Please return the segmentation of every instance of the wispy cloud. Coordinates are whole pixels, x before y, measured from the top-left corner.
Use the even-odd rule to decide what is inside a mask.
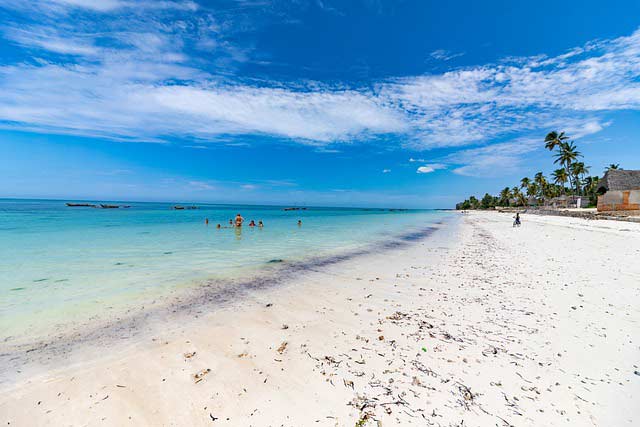
[[[3,38],[29,52],[32,60],[0,66],[0,127],[33,131],[94,136],[118,140],[147,141],[168,141],[179,135],[209,140],[251,134],[262,134],[314,146],[331,153],[338,144],[396,134],[405,146],[418,150],[479,144],[571,125],[589,134],[607,125],[609,111],[640,108],[640,30],[624,37],[580,46],[554,57],[538,56],[505,59],[499,62],[443,72],[378,81],[363,87],[337,83],[262,81],[256,82],[236,77],[232,64],[248,60],[251,52],[230,42],[223,34],[232,27],[191,1],[62,0],[27,2],[0,0],[0,7],[12,8],[32,24],[2,26]],[[461,54],[440,50],[430,53],[434,59],[449,60]],[[74,25],[60,25],[54,14],[73,13]],[[464,174],[477,169],[462,166],[453,171]],[[196,56],[194,49],[207,49],[207,57]],[[160,19],[170,14],[171,20]]]
[[[192,180],[187,182],[188,187],[193,190],[199,190],[197,191],[206,190],[212,190],[216,189],[216,186],[208,182],[204,181],[194,180]]]
[[[6,0],[2,3],[18,8],[24,8],[29,7],[43,11],[62,13],[70,12],[74,9],[83,9],[88,11],[105,13],[112,12],[124,9],[150,10],[158,9],[197,10],[198,7],[196,3],[192,1],[149,0],[52,0],[32,0],[28,2],[24,2],[20,0]]]
[[[460,57],[464,55],[464,52],[459,52],[457,53],[442,49],[438,49],[430,53],[430,56],[435,59],[438,60],[444,61],[448,61],[455,58]]]
[[[390,173],[391,171],[391,169],[384,169],[383,168],[382,173],[387,174],[385,173]]]
[[[481,177],[492,177],[509,175],[520,171],[523,167],[527,156],[542,147],[541,138],[530,138],[520,137],[504,142],[496,143],[473,148],[465,149],[455,152],[440,159],[444,163],[452,166],[452,172],[459,175]],[[567,132],[576,137],[583,137],[598,132],[610,123],[588,122],[569,122],[565,123]]]

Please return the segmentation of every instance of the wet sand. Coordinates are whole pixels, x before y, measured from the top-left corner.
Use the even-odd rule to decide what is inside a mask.
[[[627,223],[523,215],[523,227],[513,230],[510,216],[494,213],[464,214],[458,227],[451,225],[414,243],[309,268],[276,286],[265,286],[217,309],[196,308],[189,321],[160,321],[141,335],[77,346],[65,354],[63,363],[34,358],[47,372],[19,377],[0,391],[0,420],[6,425],[134,425],[325,426],[462,425],[635,425],[640,419],[640,345],[636,340],[640,335],[640,225]]]

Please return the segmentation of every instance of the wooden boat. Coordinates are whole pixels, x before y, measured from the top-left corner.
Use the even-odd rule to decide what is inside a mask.
[[[100,207],[104,209],[116,209],[120,207],[119,205],[118,205],[100,204]]]
[[[66,206],[71,207],[96,207],[96,205],[87,203],[66,203]]]

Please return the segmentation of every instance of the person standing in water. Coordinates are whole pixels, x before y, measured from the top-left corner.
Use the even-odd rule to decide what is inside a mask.
[[[297,225],[300,226],[302,225],[302,221],[300,220],[298,220]]]
[[[235,219],[235,227],[242,227],[243,221],[244,223],[244,218],[238,213]]]

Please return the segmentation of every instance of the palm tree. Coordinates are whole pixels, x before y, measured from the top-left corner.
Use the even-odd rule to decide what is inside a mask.
[[[533,182],[529,184],[529,185],[526,189],[527,193],[527,197],[529,198],[534,197],[532,198],[536,199],[540,190],[540,189],[539,185],[535,182]]]
[[[500,198],[500,202],[501,206],[509,206],[509,200],[511,197],[511,191],[509,187],[505,187],[499,194]]]
[[[565,132],[560,132],[552,131],[547,134],[545,138],[545,146],[548,150],[552,151],[558,146],[564,143],[565,140],[569,139],[569,137],[565,136]]]
[[[618,169],[622,170],[622,168],[619,168],[619,164],[611,164],[605,168],[605,172],[609,171],[610,170],[618,170]]]
[[[519,205],[524,206],[526,205],[525,201],[523,193],[522,193],[518,187],[513,187],[511,191],[512,198],[513,197],[516,201],[516,206],[519,202]]]
[[[576,191],[579,196],[580,192],[580,186],[582,179],[587,172],[588,174],[589,168],[582,162],[577,162],[572,164],[571,165],[570,172],[574,179]]]
[[[566,170],[569,178],[569,182],[572,188],[573,188],[572,176],[570,168],[572,163],[577,160],[577,158],[583,155],[578,151],[575,145],[572,140],[571,142],[562,142],[559,146],[559,152],[555,155],[556,159],[554,162],[554,164],[560,163]]]
[[[552,174],[553,180],[554,178],[554,183],[561,187],[562,194],[566,193],[565,192],[565,185],[568,180],[568,177],[566,169],[562,168],[558,169],[556,169]]]
[[[534,181],[537,185],[539,190],[539,198],[544,199],[548,184],[547,181],[542,172],[538,172],[534,177]]]
[[[521,179],[520,184],[520,188],[527,188],[529,185],[531,181],[528,177],[525,177]]]

